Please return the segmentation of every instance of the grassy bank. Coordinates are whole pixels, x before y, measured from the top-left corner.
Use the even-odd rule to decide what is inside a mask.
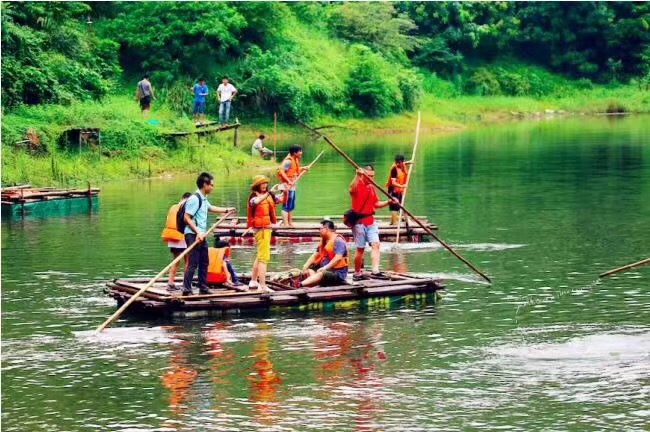
[[[84,185],[88,181],[96,185],[111,180],[191,173],[203,170],[215,171],[257,167],[270,169],[273,164],[251,158],[249,152],[251,143],[260,131],[272,136],[273,119],[244,120],[239,132],[239,148],[233,147],[233,131],[214,134],[208,138],[168,139],[163,136],[164,132],[196,130],[189,116],[179,116],[155,101],[149,121],[144,121],[136,103],[126,96],[115,96],[100,102],[85,102],[64,106],[46,106],[22,107],[2,117],[2,185],[29,183],[41,186],[67,186]],[[543,117],[550,115],[572,115],[604,113],[610,111],[624,111],[630,113],[650,113],[650,94],[633,86],[619,86],[614,88],[601,87],[565,92],[560,96],[547,96],[538,98],[510,96],[455,96],[449,89],[439,88],[438,95],[426,92],[421,106],[423,130],[435,133],[462,129],[473,123]],[[324,117],[309,121],[313,125],[337,125],[336,133],[397,133],[413,131],[416,121],[416,113],[405,113],[384,118],[342,119]],[[66,147],[60,139],[67,129],[85,127],[101,128],[101,147],[79,153]],[[278,119],[278,145],[283,148],[294,142],[288,138],[295,134],[305,134],[301,127],[282,119]],[[22,143],[31,129],[38,139],[38,146]],[[266,146],[273,145],[269,139]]]

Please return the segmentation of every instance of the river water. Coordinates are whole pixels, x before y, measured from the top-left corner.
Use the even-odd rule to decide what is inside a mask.
[[[98,207],[88,212],[48,218],[34,217],[2,223],[2,431],[309,431],[550,430],[649,430],[650,418],[650,265],[595,282],[599,273],[650,256],[650,117],[577,118],[485,126],[440,137],[423,131],[407,207],[439,225],[439,235],[494,280],[486,286],[471,270],[435,243],[383,247],[382,267],[444,277],[448,289],[439,305],[386,307],[325,313],[314,312],[232,316],[221,320],[157,321],[120,320],[99,336],[92,331],[116,309],[113,301],[102,294],[103,284],[114,277],[153,275],[169,261],[168,251],[158,237],[168,208],[182,192],[193,190],[194,177],[130,181],[103,185]],[[339,215],[348,208],[347,186],[354,171],[331,150],[300,183],[296,214]],[[349,137],[336,133],[331,136],[359,163],[375,163],[379,178],[385,175],[396,152],[410,154],[414,136]],[[210,166],[218,181],[211,203],[243,207],[252,172]],[[303,264],[313,245],[282,245],[275,247],[270,268],[278,271]],[[238,271],[248,271],[253,256],[250,247],[235,247],[232,256]],[[297,137],[281,144],[304,143],[307,162],[327,145]]]

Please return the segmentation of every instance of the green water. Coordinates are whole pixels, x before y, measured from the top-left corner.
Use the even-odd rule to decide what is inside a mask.
[[[169,261],[168,251],[158,237],[168,208],[184,190],[192,191],[193,177],[104,184],[96,212],[2,221],[2,431],[263,431],[596,430],[648,430],[650,419],[650,265],[594,283],[598,273],[650,256],[650,117],[567,119],[483,127],[439,138],[423,131],[407,206],[440,226],[439,235],[494,280],[486,286],[470,269],[433,242],[399,247],[383,244],[382,267],[446,278],[447,292],[439,305],[379,303],[368,310],[280,313],[183,322],[121,320],[99,336],[92,332],[116,307],[102,292],[104,282],[115,277],[153,275]],[[299,185],[296,214],[339,215],[348,208],[347,186],[352,177],[351,168],[330,150]],[[387,172],[395,152],[410,154],[414,138],[409,134],[366,138],[331,135],[358,163],[374,163],[380,176]],[[218,181],[211,203],[243,208],[252,172],[225,174],[223,167],[211,167]],[[297,244],[275,246],[270,269],[281,270],[303,264],[314,245]],[[250,247],[234,247],[233,259],[238,271],[248,271],[253,257]],[[304,142],[307,162],[327,144],[296,137],[287,143]]]

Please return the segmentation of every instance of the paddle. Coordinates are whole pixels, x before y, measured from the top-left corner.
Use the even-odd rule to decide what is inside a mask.
[[[603,278],[619,272],[625,270],[650,263],[650,258],[648,258],[643,260],[617,268],[601,274],[598,278]]]
[[[416,129],[416,133],[414,146],[410,164],[407,175],[407,181],[402,195],[401,202],[402,207],[405,202],[406,195],[411,178],[417,148],[419,139],[420,126],[421,120],[421,115],[418,111],[418,119]],[[400,209],[397,226],[396,242],[396,246],[399,246],[400,230],[403,213],[401,206]],[[408,229],[408,223],[407,225],[407,231]]]
[[[435,234],[423,223],[403,206],[399,202],[398,204],[403,211],[403,212],[417,223],[425,232],[431,236],[450,252],[458,258],[487,281],[491,283],[491,280],[483,273],[463,257],[455,251]],[[335,150],[354,167],[358,170],[362,168],[357,164],[334,143],[332,141],[329,137],[311,128],[298,119],[298,123],[309,130],[320,135]],[[370,177],[366,177],[371,184],[391,200],[392,198],[389,194]]]
[[[200,243],[198,237],[197,240],[188,247],[177,257],[172,261],[152,279],[151,279],[147,285],[142,288],[136,293],[132,295],[130,299],[123,304],[116,312],[97,328],[96,332],[101,332],[116,319],[139,297],[149,288],[164,274],[174,265],[187,255],[194,247]],[[214,224],[207,230],[204,236],[204,240],[217,226],[230,216],[231,212],[230,211],[225,214]]]

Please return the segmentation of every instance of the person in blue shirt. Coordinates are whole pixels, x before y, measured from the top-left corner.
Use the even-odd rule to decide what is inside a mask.
[[[183,295],[192,295],[192,282],[195,272],[198,267],[198,285],[200,294],[211,294],[207,286],[207,273],[209,262],[208,246],[205,240],[205,234],[207,230],[207,225],[208,213],[234,213],[236,208],[228,207],[218,207],[211,205],[207,198],[214,188],[214,178],[211,174],[204,172],[198,176],[196,183],[198,190],[188,198],[185,204],[185,213],[184,218],[186,225],[184,232],[185,240],[188,247],[198,239],[199,243],[189,252],[189,262],[184,275],[183,288]]]
[[[203,123],[204,117],[206,96],[208,95],[208,87],[205,83],[205,79],[199,79],[197,84],[190,88],[190,90],[194,95],[193,120],[196,124],[197,120],[197,114],[199,117],[199,124]]]

